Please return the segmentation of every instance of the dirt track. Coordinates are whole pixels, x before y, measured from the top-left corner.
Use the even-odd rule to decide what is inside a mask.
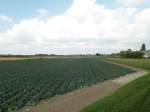
[[[142,76],[148,72],[140,69],[137,69],[130,67],[122,65],[125,67],[127,67],[136,70],[137,72],[129,74],[125,76],[111,80],[106,81],[97,85],[93,85],[92,87],[89,87],[74,91],[61,96],[57,96],[52,99],[48,101],[45,101],[34,107],[26,107],[19,111],[22,112],[78,112],[83,108],[88,105],[94,102],[99,99],[101,99],[105,96],[109,95],[119,88],[120,87],[125,84],[137,78]]]

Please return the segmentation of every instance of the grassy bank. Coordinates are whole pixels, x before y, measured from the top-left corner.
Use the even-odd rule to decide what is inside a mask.
[[[104,60],[107,60],[113,62],[122,64],[127,65],[138,68],[145,69],[146,70],[150,70],[150,60],[148,59],[128,59],[114,58],[107,58]]]
[[[138,79],[137,79],[121,88],[113,94],[112,95],[105,98],[99,101],[98,101],[82,110],[81,112],[150,112],[150,107],[149,109],[150,103],[150,73],[146,75]],[[146,70],[150,70],[150,62],[149,60],[137,59],[116,59],[111,58],[107,59],[107,60],[115,62],[122,64],[129,65],[135,67],[141,68]]]

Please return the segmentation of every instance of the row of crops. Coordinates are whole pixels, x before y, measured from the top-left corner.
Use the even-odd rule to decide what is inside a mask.
[[[94,84],[123,75],[134,71],[125,68],[104,62],[102,60],[95,58],[78,58],[70,59],[72,58],[68,58],[66,59],[45,59],[33,60],[11,61],[6,61],[0,62],[0,112],[8,112],[13,110],[17,110],[22,107],[26,105],[31,105],[36,104],[40,101],[44,99],[52,97],[56,95],[60,95],[75,89]]]

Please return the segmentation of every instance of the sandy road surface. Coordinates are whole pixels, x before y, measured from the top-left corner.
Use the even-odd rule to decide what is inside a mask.
[[[106,81],[102,83],[95,85],[91,86],[93,87],[88,87],[78,90],[76,90],[74,91],[61,96],[57,96],[53,98],[50,100],[42,102],[38,105],[34,107],[26,107],[20,110],[20,112],[78,112],[83,108],[88,105],[94,102],[99,99],[101,99],[106,96],[109,95],[122,86],[127,83],[135,79],[144,75],[149,72],[143,70],[130,67],[129,66],[121,65],[122,66],[136,70],[137,72],[129,74],[125,76],[120,77],[115,79]],[[120,65],[119,63],[118,65]]]

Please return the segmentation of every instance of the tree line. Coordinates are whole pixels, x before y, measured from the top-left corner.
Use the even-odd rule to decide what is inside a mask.
[[[144,54],[144,51],[146,51],[146,47],[144,43],[143,43],[140,50],[138,51],[133,51],[130,49],[129,49],[126,51],[122,51],[119,53],[120,57],[125,58],[143,58]]]

